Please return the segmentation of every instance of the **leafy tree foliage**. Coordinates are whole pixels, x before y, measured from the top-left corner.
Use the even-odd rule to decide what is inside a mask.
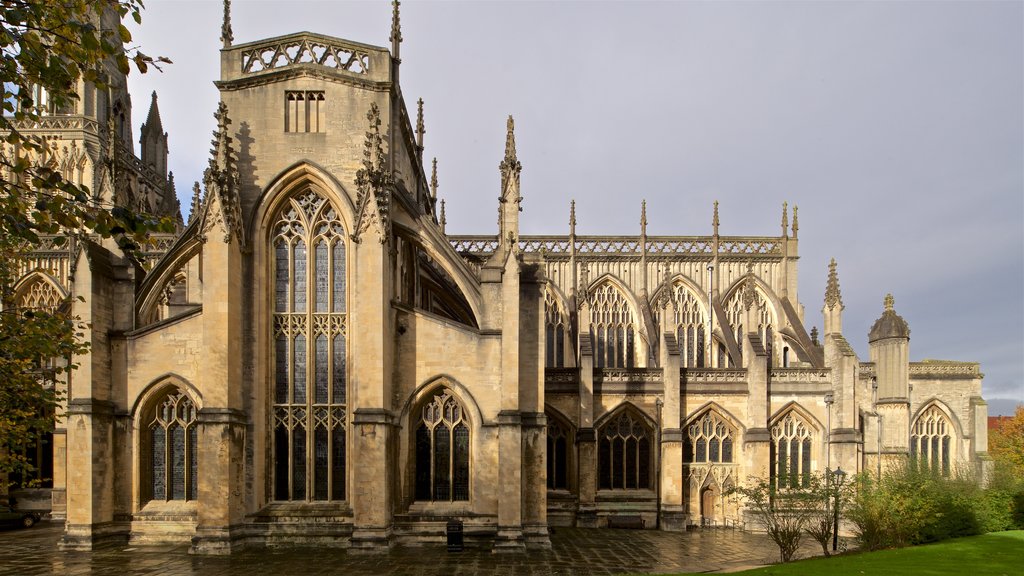
[[[808,533],[825,548],[832,537],[832,515],[828,508],[834,484],[828,483],[823,475],[814,475],[806,487],[781,489],[771,479],[751,478],[747,485],[730,489],[729,493],[738,495],[744,500],[748,513],[752,514],[779,549],[781,561],[787,562],[793,559],[800,546],[803,536]]]
[[[989,433],[989,454],[995,461],[997,466],[1003,467],[1010,473],[1018,478],[1024,478],[1024,403],[1017,406],[1014,416],[1002,421],[998,427]]]
[[[127,74],[133,67],[141,72],[168,60],[150,57],[130,46],[131,34],[121,22],[126,16],[141,22],[142,0],[4,0],[0,5],[3,30],[0,34],[0,80],[3,92],[0,120],[0,317],[0,472],[30,472],[29,462],[22,455],[23,447],[34,442],[36,435],[50,428],[58,398],[55,385],[71,367],[69,357],[87,350],[81,339],[81,328],[71,316],[69,304],[30,310],[14,299],[14,285],[29,267],[26,257],[45,237],[56,246],[64,246],[72,236],[113,237],[130,258],[153,230],[173,231],[174,221],[138,214],[64,178],[56,169],[38,160],[43,149],[41,140],[25,132],[49,112],[65,110],[80,96],[76,92],[80,79],[103,89],[113,73]],[[101,13],[117,26],[101,27]]]

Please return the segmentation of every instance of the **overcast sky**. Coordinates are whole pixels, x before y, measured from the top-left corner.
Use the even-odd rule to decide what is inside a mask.
[[[425,158],[438,157],[441,198],[446,199],[450,234],[493,234],[506,116],[513,113],[522,172],[522,234],[567,233],[569,200],[576,198],[579,234],[639,234],[640,199],[648,200],[650,234],[710,235],[712,202],[720,200],[722,235],[779,235],[782,201],[800,207],[800,294],[808,326],[819,326],[828,259],[836,257],[845,309],[844,333],[862,360],[867,360],[867,333],[889,291],[911,328],[911,358],[981,361],[990,414],[1008,414],[1024,397],[1024,2],[469,2],[410,1],[402,4],[402,88],[407,103],[426,100]],[[191,187],[207,162],[218,91],[221,1],[148,0],[135,40],[146,52],[174,60],[163,72],[131,76],[135,127],[145,120],[151,90],[156,89],[181,203],[187,212]],[[232,15],[235,44],[306,30],[380,46],[389,46],[390,2],[234,1]]]

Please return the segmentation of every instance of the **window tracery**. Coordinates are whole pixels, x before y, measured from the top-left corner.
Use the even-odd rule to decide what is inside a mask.
[[[547,488],[553,490],[567,490],[569,486],[568,478],[569,458],[568,450],[571,445],[569,429],[559,421],[548,415],[547,422]]]
[[[733,432],[731,426],[714,411],[708,411],[698,419],[692,422],[686,429],[684,452],[684,461],[688,463],[733,463]]]
[[[447,389],[441,388],[423,407],[420,413],[420,421],[415,434],[415,458],[416,464],[415,481],[416,499],[423,501],[469,501],[469,470],[470,432],[463,408]]]
[[[634,368],[635,350],[636,316],[625,295],[610,282],[606,282],[592,292],[591,299],[591,332],[594,345],[595,368]]]
[[[932,405],[919,416],[911,429],[910,448],[911,460],[917,463],[921,468],[938,474],[949,475],[951,470],[952,435],[951,437],[952,423],[938,406]]]
[[[548,290],[545,295],[545,367],[555,367],[560,368],[565,366],[565,344],[567,336],[569,323],[567,314],[552,291]]]
[[[274,500],[344,500],[346,496],[346,319],[346,249],[344,228],[333,206],[318,194],[308,191],[289,200],[275,222],[272,233],[274,270],[273,356]]]
[[[197,499],[198,476],[197,439],[198,434],[197,417],[197,408],[189,396],[176,388],[158,398],[152,419],[146,427],[147,437],[144,442],[150,458],[149,467],[149,495],[152,500],[162,501],[177,500],[193,500]]]
[[[812,434],[810,428],[791,410],[771,427],[772,468],[771,472],[774,480],[780,488],[789,488],[808,487],[810,482],[812,457]]]
[[[21,291],[19,302],[22,307],[30,309],[43,310],[51,313],[57,310],[63,299],[59,291],[48,281],[41,277],[37,276],[25,287]]]
[[[666,309],[666,314],[670,314],[668,320],[663,322],[663,326],[674,326],[680,354],[681,365],[686,368],[699,367],[705,367],[705,332],[707,323],[706,314],[697,297],[681,282],[677,282],[673,287],[672,298],[675,306]]]
[[[774,312],[767,299],[760,288],[737,288],[725,303],[726,316],[737,343],[742,351],[744,337],[747,332],[754,332],[760,336],[765,350],[771,360],[774,343],[774,329],[775,323]],[[746,309],[744,298],[748,300],[755,313],[757,323],[756,327],[743,327]],[[718,367],[726,367],[720,362]],[[742,357],[740,364],[744,364]],[[731,359],[727,360],[731,363]]]
[[[623,411],[620,415],[614,418],[602,427],[599,433],[598,461],[599,469],[599,488],[604,489],[650,489],[651,449],[650,433],[644,421],[627,411]]]

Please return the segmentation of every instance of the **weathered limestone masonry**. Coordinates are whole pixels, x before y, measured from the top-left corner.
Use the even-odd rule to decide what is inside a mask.
[[[226,2],[217,119],[209,167],[195,190],[188,225],[160,242],[143,267],[132,262],[111,243],[87,242],[66,250],[41,250],[15,292],[33,306],[75,297],[74,311],[87,323],[91,350],[67,384],[67,410],[54,435],[52,513],[67,520],[64,547],[86,549],[110,539],[140,543],[188,541],[196,554],[225,554],[247,545],[311,544],[374,552],[398,544],[441,544],[449,521],[461,521],[468,542],[505,552],[548,546],[548,526],[632,526],[681,531],[692,525],[746,525],[744,511],[727,490],[758,475],[794,487],[826,469],[873,473],[910,457],[944,475],[969,466],[984,478],[988,465],[982,378],[977,363],[909,360],[909,329],[889,298],[869,336],[870,362],[861,362],[844,336],[837,264],[829,264],[820,338],[798,295],[798,211],[784,204],[778,236],[720,236],[718,204],[714,205],[709,236],[651,236],[643,203],[638,236],[578,235],[574,202],[569,208],[568,235],[520,236],[531,190],[522,190],[512,117],[497,177],[498,230],[486,235],[450,236],[438,208],[436,160],[428,178],[424,160],[424,103],[418,100],[413,121],[399,83],[401,32],[396,2],[389,49],[306,32],[235,45]],[[163,214],[177,214],[155,94],[143,135],[141,160],[132,152],[127,94],[121,77],[109,93],[83,92],[82,108],[47,117],[35,130],[71,159],[65,168],[108,198]]]

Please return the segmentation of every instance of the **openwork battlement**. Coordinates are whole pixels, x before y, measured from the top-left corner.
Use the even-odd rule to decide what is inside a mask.
[[[244,75],[302,65],[314,65],[361,75],[369,74],[373,65],[369,47],[325,36],[303,33],[238,46],[235,48],[241,51],[241,71]]]
[[[576,255],[640,256],[643,252],[652,257],[685,255],[708,256],[715,254],[713,237],[659,236],[648,236],[645,245],[640,236],[576,236],[574,245],[568,236],[521,236],[518,243],[520,251],[528,253],[541,253],[551,257],[569,256],[575,247]],[[783,253],[782,239],[773,237],[719,237],[718,254],[751,257],[781,257]],[[449,239],[455,251],[465,256],[487,257],[498,248],[497,236],[450,235]]]

